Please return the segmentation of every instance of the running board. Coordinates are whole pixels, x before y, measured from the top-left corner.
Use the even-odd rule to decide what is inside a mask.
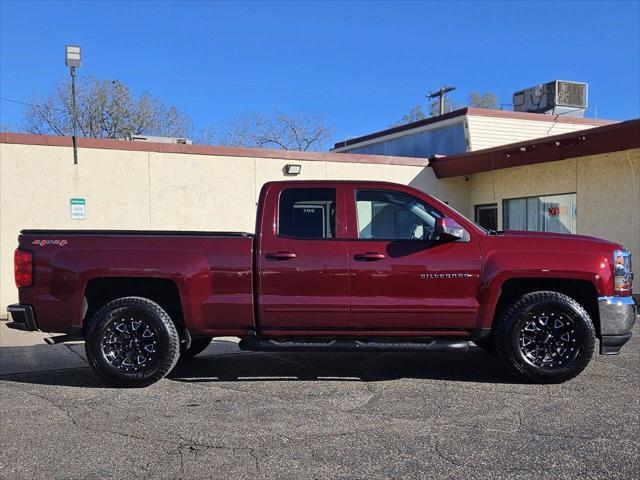
[[[468,350],[469,344],[468,340],[439,338],[415,338],[410,340],[397,338],[391,339],[386,338],[352,339],[322,339],[314,340],[310,338],[280,339],[256,338],[243,338],[239,344],[240,349],[252,351],[321,351],[344,352],[372,351],[385,352],[404,352],[408,351],[437,352],[464,351]]]

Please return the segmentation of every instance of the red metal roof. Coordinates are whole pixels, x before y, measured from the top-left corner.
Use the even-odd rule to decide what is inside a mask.
[[[542,163],[618,151],[640,148],[640,118],[627,121],[575,132],[505,145],[466,153],[442,157],[434,157],[430,159],[430,164],[437,178],[444,178],[467,175],[498,169]]]

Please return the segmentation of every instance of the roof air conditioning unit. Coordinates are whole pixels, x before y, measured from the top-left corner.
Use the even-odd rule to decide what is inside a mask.
[[[192,144],[192,140],[187,138],[166,137],[156,136],[135,135],[130,137],[130,140],[134,141],[138,141],[160,143],[185,144]]]
[[[583,117],[588,104],[587,96],[588,92],[588,84],[579,82],[574,82],[557,80],[518,91],[513,94],[514,111],[558,115],[564,115],[576,117]]]

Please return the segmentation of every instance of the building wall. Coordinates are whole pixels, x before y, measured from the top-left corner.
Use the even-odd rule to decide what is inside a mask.
[[[498,208],[498,228],[502,228],[503,221],[502,200],[527,196],[539,196],[577,192],[577,233],[595,236],[619,242],[632,251],[636,271],[640,262],[640,149],[635,149],[592,156],[480,173],[469,176],[469,206],[465,213],[473,219],[475,205],[496,203]],[[634,293],[638,293],[640,284],[636,280]]]
[[[474,151],[508,144],[576,131],[593,128],[598,125],[595,119],[593,124],[577,123],[565,123],[515,118],[506,118],[495,116],[467,115],[470,143],[470,151]]]
[[[258,193],[266,181],[289,179],[330,179],[381,180],[408,184],[434,194],[460,209],[467,208],[465,188],[447,188],[436,181],[432,170],[418,166],[322,161],[289,160],[272,158],[238,157],[87,148],[79,148],[79,165],[73,166],[71,147],[0,143],[0,314],[4,314],[4,306],[18,300],[13,280],[13,255],[19,231],[26,228],[63,229],[140,229],[253,231]],[[86,198],[86,220],[71,220],[69,202],[72,197]],[[287,163],[302,164],[302,173],[296,177],[284,177],[283,168]],[[452,183],[461,185],[465,182],[461,179]]]

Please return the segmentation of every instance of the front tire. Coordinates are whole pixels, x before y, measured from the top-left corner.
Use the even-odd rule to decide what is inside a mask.
[[[156,303],[143,297],[122,297],[108,303],[95,314],[89,325],[85,343],[85,350],[89,363],[96,373],[110,384],[123,387],[146,387],[156,382],[168,374],[173,368],[178,360],[180,351],[180,338],[173,322],[167,313]]]
[[[535,383],[559,383],[572,379],[583,371],[591,360],[595,345],[595,333],[592,320],[582,306],[573,299],[561,293],[548,291],[541,291],[525,294],[512,304],[499,319],[495,332],[495,343],[498,354],[504,366],[520,379]]]

